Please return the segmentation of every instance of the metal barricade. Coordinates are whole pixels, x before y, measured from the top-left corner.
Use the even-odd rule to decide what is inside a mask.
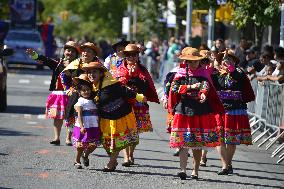
[[[265,135],[265,133],[270,132],[265,129],[265,120],[267,105],[267,97],[268,89],[267,85],[261,85],[255,80],[253,80],[252,83],[252,87],[254,90],[256,94],[256,97],[255,104],[250,104],[249,103],[248,108],[252,108],[252,106],[254,106],[254,110],[248,109],[248,113],[251,117],[250,122],[250,126],[253,131],[252,130],[252,135],[256,134],[259,131],[261,131],[261,134],[255,137],[256,138],[252,141],[255,143]],[[256,127],[256,128],[253,127],[257,126]]]
[[[284,85],[281,85],[274,82],[266,82],[265,85],[258,84],[257,89],[257,94],[255,104],[255,111],[251,113],[251,109],[248,109],[249,115],[252,115],[251,124],[252,129],[255,125],[259,126],[254,130],[253,130],[252,134],[254,134],[258,131],[262,131],[259,135],[254,138],[253,142],[255,143],[263,137],[269,135],[257,146],[260,147],[268,141],[269,141],[265,149],[267,150],[273,146],[280,137],[284,137],[284,131],[280,134],[280,125],[284,124]],[[271,157],[274,157],[282,151],[284,150],[284,144],[280,144],[272,153]],[[276,162],[279,163],[284,160],[284,152],[279,157],[280,159]],[[276,135],[276,137],[272,139]]]

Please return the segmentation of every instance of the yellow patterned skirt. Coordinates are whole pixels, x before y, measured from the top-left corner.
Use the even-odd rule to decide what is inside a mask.
[[[112,120],[108,119],[100,118],[100,126],[102,134],[102,143],[106,151],[109,153],[122,150],[131,145],[137,145],[139,142],[139,138],[137,130],[136,121],[135,114],[134,116],[133,110],[132,112],[125,116],[116,120]]]

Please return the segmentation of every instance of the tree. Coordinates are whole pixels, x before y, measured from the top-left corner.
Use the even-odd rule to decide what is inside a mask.
[[[234,7],[233,19],[238,29],[240,29],[251,23],[254,25],[255,41],[256,46],[260,47],[262,42],[262,37],[264,28],[269,25],[272,25],[275,20],[279,20],[276,18],[278,17],[280,12],[279,8],[280,2],[279,0],[260,0],[262,1],[256,0],[232,0]]]
[[[1,0],[0,5],[0,20],[4,20],[9,18],[9,3],[8,5],[9,0]]]
[[[159,19],[163,17],[163,12],[165,12],[167,8],[167,1],[159,0],[139,0],[137,5],[138,11],[138,34],[137,36],[138,40],[150,39],[153,37],[165,38],[167,36],[167,32],[166,23],[164,22],[160,22]]]
[[[121,36],[121,32],[122,18],[127,7],[126,0],[120,0],[119,3],[115,0],[84,0],[79,2],[76,0],[44,0],[43,2],[45,6],[44,17],[51,16],[55,17],[55,33],[59,36],[63,37],[70,36],[80,38],[78,37],[87,36],[93,39],[105,38],[106,39],[113,39]],[[60,17],[60,13],[64,11],[68,11],[68,18],[64,22]]]

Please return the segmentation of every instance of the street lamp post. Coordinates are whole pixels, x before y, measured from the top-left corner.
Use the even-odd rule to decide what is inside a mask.
[[[284,47],[284,1],[282,1],[281,8],[281,18],[280,33],[280,44],[278,44],[282,47]]]
[[[187,7],[186,22],[186,42],[190,47],[191,45],[191,41],[192,33],[191,29],[192,23],[192,2],[193,4],[192,0],[187,0]]]
[[[135,0],[133,2],[133,33],[132,38],[135,42],[136,39],[137,29],[137,1]]]
[[[210,49],[212,47],[214,38],[214,27],[215,13],[215,9],[212,5],[209,10],[208,19],[208,36],[207,45]]]
[[[129,27],[127,35],[127,40],[130,41],[131,39],[131,16],[132,10],[131,12],[132,9],[130,1],[127,6],[127,11],[129,19],[129,23],[128,27]]]

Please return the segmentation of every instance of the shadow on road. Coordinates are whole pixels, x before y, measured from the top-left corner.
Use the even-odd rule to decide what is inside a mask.
[[[233,167],[234,170],[244,171],[257,172],[269,173],[273,174],[277,174],[284,175],[284,172],[277,172],[269,171],[259,170],[251,169],[239,168]],[[218,167],[218,168],[221,166],[211,165],[209,166],[212,167]],[[277,165],[279,164],[274,164]]]
[[[41,107],[25,106],[10,105],[6,108],[8,109],[4,112],[2,113],[7,113],[24,114],[30,114],[35,115],[44,114],[45,112],[45,107]]]
[[[236,162],[247,163],[254,164],[258,164],[271,165],[284,166],[284,165],[280,164],[268,163],[261,162],[251,161],[235,160],[232,161]],[[218,160],[220,159],[213,158],[209,158],[208,159],[214,160]]]
[[[0,136],[35,136],[35,135],[25,132],[18,131],[6,129],[7,128],[0,128]]]
[[[222,183],[227,184],[229,183],[234,184],[243,185],[247,187],[250,186],[264,188],[271,188],[280,189],[283,187],[277,186],[266,185],[253,183],[241,182],[236,182],[227,180],[225,181],[221,180],[205,179],[200,179],[199,181],[209,182],[216,183]]]

